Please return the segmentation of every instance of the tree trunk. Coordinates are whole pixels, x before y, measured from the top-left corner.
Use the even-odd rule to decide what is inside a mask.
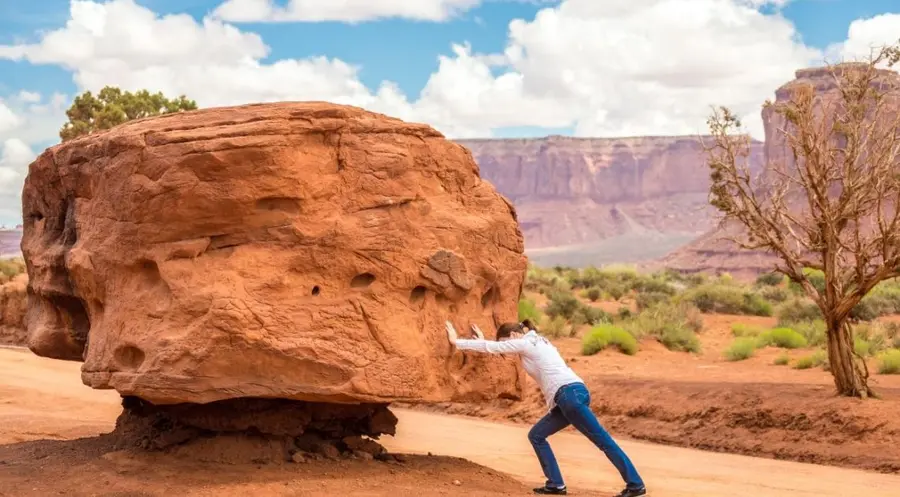
[[[828,320],[828,347],[829,367],[833,376],[838,395],[844,396],[866,398],[875,396],[868,385],[868,369],[863,358],[859,357],[855,352],[852,334],[849,323],[846,319],[842,321]]]

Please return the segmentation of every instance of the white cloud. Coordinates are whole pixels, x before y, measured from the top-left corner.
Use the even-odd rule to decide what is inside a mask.
[[[294,0],[290,0],[283,7],[273,0],[227,0],[214,10],[214,15],[223,20],[235,22],[285,22],[294,21],[313,22],[330,21],[359,22],[391,18],[401,18],[426,21],[445,21],[480,4],[482,0]]]
[[[20,119],[6,103],[3,99],[0,99],[0,133],[7,132],[16,128],[20,125]]]
[[[17,98],[21,101],[27,103],[40,103],[41,99],[40,93],[24,90],[23,90],[18,93]]]
[[[4,141],[0,155],[0,195],[6,196],[20,194],[26,171],[25,170],[29,163],[34,159],[36,155],[26,143],[19,139],[12,138]]]
[[[727,104],[743,115],[759,135],[759,104],[799,68],[822,56],[797,42],[793,26],[779,15],[764,15],[743,0],[635,0],[629,3],[588,0],[563,0],[560,5],[542,9],[534,20],[517,20],[510,23],[508,46],[503,54],[476,55],[466,44],[452,46],[453,54],[440,57],[440,65],[416,100],[407,97],[390,81],[373,91],[360,82],[357,68],[337,59],[325,57],[265,61],[270,49],[258,35],[210,17],[199,22],[186,15],[160,16],[130,0],[115,0],[106,2],[71,1],[71,18],[63,28],[45,33],[38,43],[0,46],[0,57],[65,66],[72,70],[79,89],[97,90],[108,84],[131,90],[145,88],[173,95],[186,94],[205,106],[284,100],[325,100],[356,105],[408,119],[429,123],[453,137],[487,136],[497,127],[518,126],[575,127],[580,135],[673,134],[702,132],[710,104]],[[362,12],[400,12],[405,9],[451,8],[478,3],[474,0],[435,2],[366,2]],[[349,6],[353,0],[315,4]]]
[[[847,39],[843,42],[830,45],[826,51],[829,62],[834,63],[853,60],[865,60],[876,53],[882,46],[896,44],[900,38],[900,13],[888,13],[869,18],[854,20],[848,28]]]
[[[0,224],[11,225],[21,224],[21,192],[28,166],[35,159],[35,153],[26,143],[19,139],[12,138],[0,143]]]

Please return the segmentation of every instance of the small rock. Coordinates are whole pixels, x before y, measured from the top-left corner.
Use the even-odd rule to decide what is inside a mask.
[[[322,455],[326,458],[335,460],[340,458],[341,453],[335,446],[327,443],[317,444],[316,452]]]
[[[298,451],[299,452],[295,452],[291,457],[291,460],[295,463],[301,464],[307,462],[307,460],[303,453]]]
[[[458,480],[453,480],[453,485],[458,486],[459,486],[463,483],[461,481],[457,479]]]
[[[357,450],[353,452],[353,456],[361,460],[368,461],[374,460],[374,456],[370,453],[364,451],[358,450]]]

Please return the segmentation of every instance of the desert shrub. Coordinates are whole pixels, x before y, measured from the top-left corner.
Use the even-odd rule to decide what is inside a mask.
[[[808,300],[795,298],[784,302],[778,309],[776,314],[778,318],[779,325],[789,325],[799,322],[822,320],[823,316],[818,306],[814,303]]]
[[[520,321],[528,319],[535,323],[540,323],[543,318],[543,314],[537,307],[534,301],[530,299],[524,298],[519,300],[518,305],[518,317]]]
[[[651,336],[655,338],[667,348],[674,351],[699,352],[700,348],[700,343],[696,333],[702,326],[702,320],[698,319],[699,313],[696,309],[685,303],[676,304],[671,302],[657,305],[639,313],[632,318],[622,322],[622,327],[636,337]]]
[[[876,319],[880,316],[882,311],[880,303],[872,300],[864,298],[851,310],[850,317],[853,319],[861,321],[872,321]]]
[[[9,259],[4,259],[0,260],[0,284],[8,282],[20,274],[24,273],[26,270],[26,266],[24,260],[20,258],[11,258]]]
[[[758,276],[756,280],[756,285],[761,286],[777,286],[781,284],[784,280],[784,276],[780,273],[776,272],[769,272]]]
[[[794,349],[803,348],[808,346],[808,342],[802,334],[790,328],[781,327],[768,330],[760,334],[757,338],[757,343],[759,347],[766,347],[771,346],[788,349]]]
[[[774,359],[773,364],[776,365],[781,366],[788,365],[790,361],[790,357],[785,353],[778,356]]]
[[[746,291],[738,286],[727,284],[707,284],[692,289],[685,294],[685,298],[694,305],[702,312],[709,313],[736,314],[767,316],[772,315],[772,306],[756,293]]]
[[[739,361],[747,359],[754,355],[756,348],[756,341],[752,338],[746,337],[742,337],[734,340],[730,346],[724,351],[725,358],[729,361]]]
[[[764,286],[759,289],[759,295],[765,300],[769,302],[779,304],[784,302],[790,298],[790,294],[789,291],[782,287],[778,286]]]
[[[555,316],[557,317],[545,319],[540,330],[541,334],[549,338],[560,338],[569,335],[569,325],[565,318],[561,316]]]
[[[825,344],[826,336],[826,326],[823,320],[819,319],[820,320],[796,322],[791,324],[791,328],[804,336],[810,346],[820,346]]]
[[[900,374],[900,349],[889,349],[878,355],[878,372],[881,374]]]
[[[632,318],[633,314],[629,308],[625,306],[620,306],[617,312],[617,318],[620,320],[624,320]]]
[[[572,318],[582,305],[582,304],[571,292],[557,291],[550,295],[548,303],[545,309],[546,314],[552,318],[561,317],[568,319]]]
[[[854,307],[852,314],[856,319],[869,321],[881,316],[900,313],[900,284],[895,280],[882,282],[873,289]]]
[[[798,370],[809,369],[815,367],[827,367],[827,353],[823,350],[819,349],[811,354],[800,358],[794,364],[793,368]]]
[[[573,324],[587,324],[594,325],[602,323],[609,323],[613,320],[610,315],[601,309],[588,305],[580,304],[578,308],[572,316],[572,320]]]
[[[810,283],[819,293],[824,293],[825,285],[825,280],[824,273],[820,270],[805,268],[803,271]],[[789,287],[792,292],[798,295],[805,295],[805,292],[800,284],[792,281],[789,282]]]
[[[640,276],[634,280],[633,280],[631,288],[639,293],[652,293],[672,295],[676,294],[676,289],[665,280],[649,276]]]
[[[590,301],[595,302],[599,300],[603,294],[602,290],[598,287],[592,287],[587,290],[586,295]]]
[[[734,323],[731,327],[732,335],[735,337],[756,337],[761,334],[764,330],[764,328],[756,325],[752,325],[743,323]]]
[[[583,355],[594,355],[608,346],[613,346],[623,353],[630,355],[634,355],[638,350],[638,344],[634,336],[621,328],[610,324],[602,324],[592,328],[584,337],[582,343],[582,351]]]
[[[857,354],[862,357],[874,356],[885,348],[887,339],[885,333],[885,326],[879,323],[861,323],[853,327],[854,349]]]
[[[671,295],[666,293],[650,291],[652,292],[640,293],[639,292],[636,298],[636,304],[639,311],[645,310],[656,305],[670,301]]]

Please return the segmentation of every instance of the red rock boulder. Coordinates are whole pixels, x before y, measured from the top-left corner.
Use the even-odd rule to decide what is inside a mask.
[[[82,380],[93,388],[107,388],[157,404],[201,403],[240,398],[278,398],[309,402],[360,403],[461,401],[520,395],[520,368],[509,358],[461,355],[448,344],[442,323],[451,317],[462,330],[475,322],[490,335],[497,323],[517,319],[517,304],[526,269],[523,241],[512,206],[482,179],[470,153],[432,129],[350,107],[320,103],[279,103],[204,110],[132,122],[105,132],[63,143],[45,151],[30,167],[23,194],[25,224],[22,246],[30,276],[29,347],[40,356],[83,361]]]

